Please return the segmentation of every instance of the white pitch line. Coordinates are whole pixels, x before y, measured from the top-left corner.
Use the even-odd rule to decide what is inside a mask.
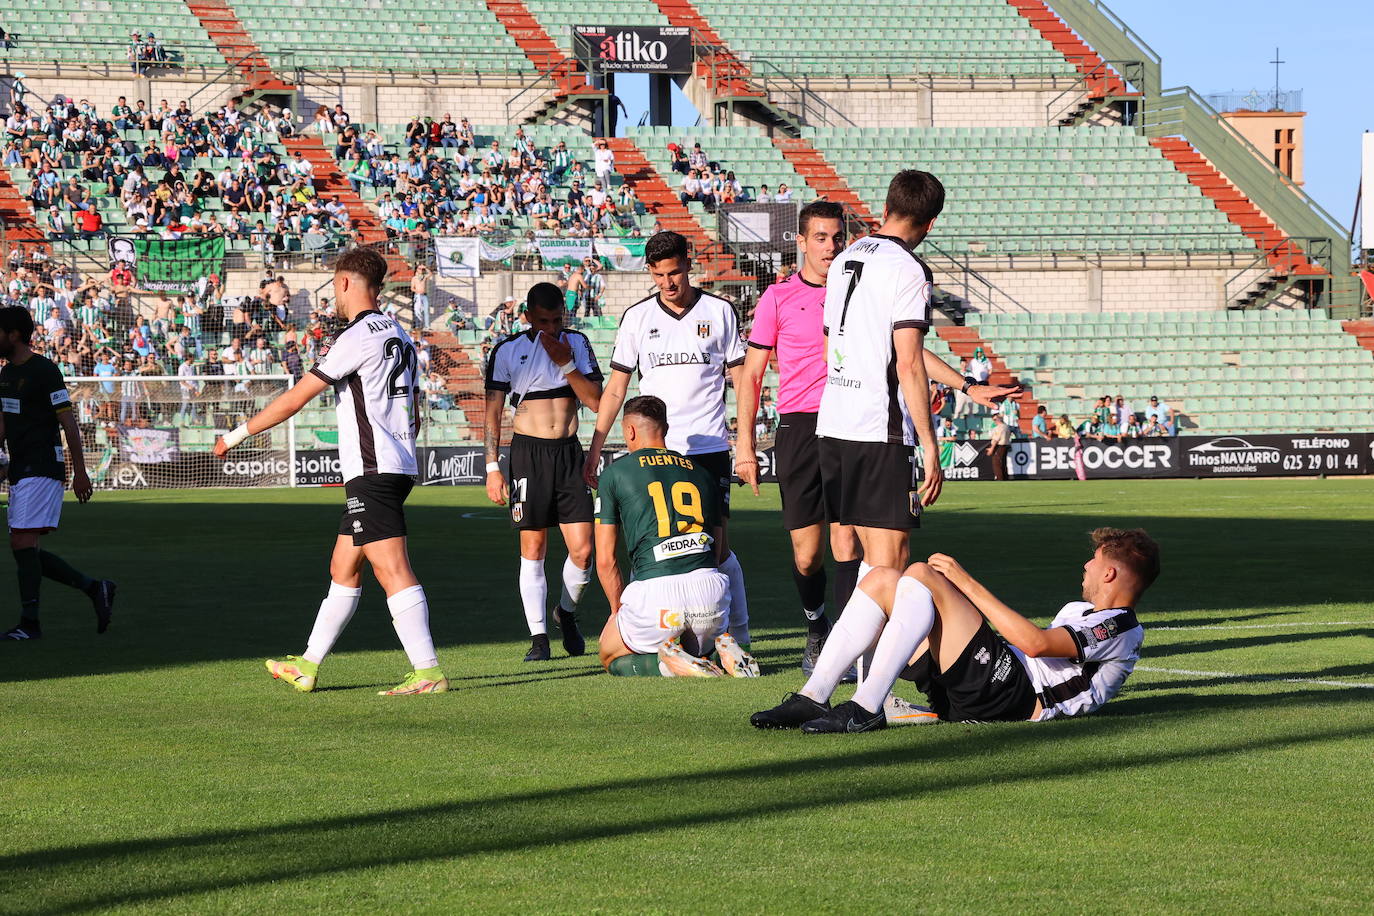
[[[1374,689],[1374,683],[1370,683],[1261,675],[1247,675],[1228,672],[1176,669],[1136,666],[1135,671],[1158,673],[1178,676],[1207,677],[1230,679],[1242,679],[1252,681],[1268,681],[1349,688]]]
[[[1262,629],[1278,629],[1302,627],[1374,626],[1374,621],[1336,621],[1332,622],[1300,622],[1253,624],[1176,626],[1146,626],[1147,631],[1237,630]]]

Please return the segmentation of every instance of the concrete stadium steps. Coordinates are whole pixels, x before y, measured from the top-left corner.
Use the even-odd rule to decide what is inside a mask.
[[[863,201],[850,187],[818,149],[806,138],[775,137],[771,138],[773,143],[817,196],[842,204],[855,213],[871,230],[877,228],[879,221]]]
[[[951,353],[960,360],[970,358],[979,347],[992,365],[989,381],[993,384],[1015,384],[1019,381],[1015,374],[1009,370],[1004,359],[998,354],[994,346],[981,335],[977,327],[969,325],[961,326],[949,325],[934,328],[936,335],[946,343]],[[1020,430],[1028,435],[1031,431],[1031,422],[1036,414],[1039,404],[1030,393],[1033,380],[1027,379],[1025,383],[1027,394],[1018,404],[1018,418]]]
[[[1341,326],[1344,331],[1353,336],[1362,348],[1374,352],[1374,319],[1362,319],[1343,322]]]
[[[1041,0],[1006,0],[1024,18],[1084,76],[1088,97],[1098,99],[1128,95],[1127,87],[1118,74],[1061,19]]]
[[[228,64],[237,68],[250,91],[275,92],[293,92],[295,87],[279,78],[273,71],[261,50],[252,39],[234,11],[225,0],[186,0],[187,7],[197,18]]]
[[[703,268],[701,282],[713,284],[753,282],[736,268],[733,256],[711,237],[680,200],[676,191],[670,187],[631,138],[609,138],[608,143],[615,156],[615,169],[634,189],[639,200],[658,221],[661,228],[676,231],[687,237],[692,244],[694,260]]]
[[[703,49],[695,64],[695,74],[706,79],[708,87],[720,98],[762,98],[765,94],[747,82],[751,72],[747,64],[735,54],[698,8],[689,0],[654,0],[671,25],[694,29],[693,44],[709,46]]]
[[[431,345],[431,367],[443,375],[448,384],[448,389],[458,406],[466,416],[470,427],[469,436],[472,441],[482,441],[485,406],[484,377],[479,348],[474,355],[450,332],[429,330],[424,332],[424,339]]]
[[[38,243],[45,243],[39,246],[50,253],[51,249],[44,241],[46,237],[37,222],[30,200],[24,196],[12,179],[11,172],[0,167],[0,221],[4,226],[4,241],[11,243],[20,243],[29,248]],[[7,251],[0,254],[8,256]]]
[[[500,21],[516,44],[525,54],[538,73],[553,70],[552,77],[557,84],[557,96],[597,94],[605,92],[589,85],[575,61],[564,53],[521,0],[485,0],[486,6]]]
[[[1327,271],[1308,260],[1298,245],[1288,240],[1284,233],[1252,202],[1237,189],[1186,140],[1177,138],[1156,138],[1148,141],[1155,147],[1232,222],[1266,254],[1269,265],[1277,273],[1285,275],[1324,276]]]

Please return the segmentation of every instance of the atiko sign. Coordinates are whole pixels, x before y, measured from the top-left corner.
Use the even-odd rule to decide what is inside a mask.
[[[692,47],[689,27],[662,27],[600,26],[580,25],[573,28],[576,55],[590,72],[690,73],[692,68]]]

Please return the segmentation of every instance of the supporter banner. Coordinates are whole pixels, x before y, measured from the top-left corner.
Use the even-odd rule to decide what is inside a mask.
[[[577,25],[573,27],[575,54],[590,72],[690,73],[693,56],[690,29],[686,27],[637,27]]]
[[[545,268],[559,267],[568,264],[580,264],[593,253],[593,244],[590,238],[580,239],[537,238],[536,243]]]
[[[1222,477],[1348,475],[1370,473],[1374,468],[1374,457],[1370,451],[1374,438],[1366,434],[1313,433],[1309,434],[1256,435],[1213,437],[1183,437],[1178,440],[1181,476]]]
[[[108,240],[107,248],[111,262],[128,261],[134,269],[137,287],[144,290],[192,293],[202,278],[212,274],[222,275],[225,255],[225,242],[223,237],[205,237],[178,239],[166,239],[135,237],[113,237]]]
[[[647,238],[627,238],[619,240],[595,239],[594,250],[596,255],[608,269],[619,271],[642,271],[645,267],[645,247]]]
[[[515,243],[497,246],[480,239],[480,258],[485,261],[506,264],[511,263],[516,249]]]
[[[143,428],[127,426],[118,426],[122,454],[129,461],[136,464],[155,464],[174,461],[178,455],[178,432],[174,429]]]
[[[480,276],[481,240],[475,237],[439,236],[434,241],[436,263],[439,276],[447,278]]]

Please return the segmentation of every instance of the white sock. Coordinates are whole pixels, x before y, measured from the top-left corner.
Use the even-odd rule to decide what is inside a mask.
[[[361,588],[350,588],[331,581],[326,598],[322,601],[303,656],[307,660],[318,664],[329,654],[341,633],[353,616],[360,600]]]
[[[417,671],[438,666],[437,655],[430,632],[427,602],[422,585],[415,585],[388,597],[387,601],[393,620],[393,625],[413,668]]]
[[[813,610],[808,610],[803,607],[803,613],[806,618],[811,621],[817,620],[825,615],[825,604],[823,603]]]
[[[591,565],[584,569],[578,568],[571,559],[567,557],[563,566],[562,575],[562,590],[560,598],[560,607],[565,611],[571,612],[575,610],[582,594],[591,579]]]
[[[858,571],[858,576],[855,583],[856,587],[861,583],[863,579],[874,567],[868,564],[861,559]]]
[[[800,692],[818,702],[827,702],[841,679],[855,661],[878,640],[887,619],[881,607],[861,589],[856,589],[829,635],[815,666],[812,676]]]
[[[932,594],[924,584],[912,578],[904,576],[898,581],[891,615],[879,639],[865,680],[856,692],[852,700],[872,713],[881,709],[897,678],[908,665],[915,650],[929,635],[934,623],[936,613]]]
[[[750,644],[749,618],[744,576],[736,554],[732,551],[719,567],[719,571],[729,579],[730,605],[727,631],[739,643],[746,646]]]
[[[519,589],[527,623],[532,636],[546,633],[545,611],[547,600],[547,586],[543,559],[536,560],[520,557]]]

